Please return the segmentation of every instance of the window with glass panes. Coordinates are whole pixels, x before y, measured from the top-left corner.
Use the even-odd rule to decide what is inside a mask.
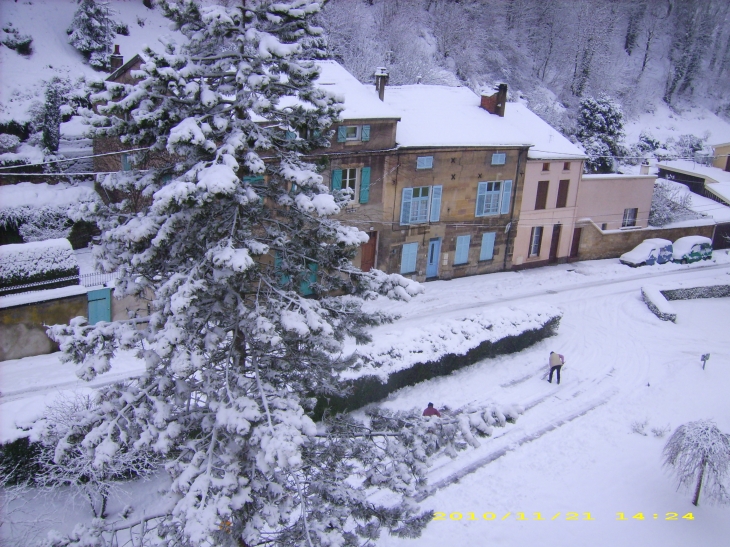
[[[357,180],[358,168],[349,168],[347,169],[342,169],[342,183],[341,190],[349,189],[352,191],[353,201],[357,195]]]
[[[427,222],[428,218],[429,195],[430,187],[427,186],[423,187],[417,187],[413,188],[413,194],[411,204],[410,219],[410,223],[420,223]]]
[[[501,189],[501,181],[494,181],[490,182],[480,182],[478,186],[476,212],[476,216],[482,216],[498,214],[500,201]]]

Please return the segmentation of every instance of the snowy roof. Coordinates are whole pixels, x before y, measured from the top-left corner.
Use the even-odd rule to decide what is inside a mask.
[[[355,77],[337,62],[329,60],[315,61],[321,71],[320,76],[316,83],[318,87],[332,92],[344,100],[344,109],[341,114],[342,119],[398,119],[401,115],[395,110],[380,100],[373,86],[367,86],[358,81]]]
[[[599,179],[651,179],[653,180],[657,178],[656,175],[625,174],[619,173],[608,173],[606,174],[583,174],[582,177],[583,180]]]
[[[82,183],[77,186],[71,186],[65,183],[51,185],[44,183],[21,182],[13,185],[0,186],[0,209],[9,208],[54,206],[58,207],[65,206],[85,201],[92,201],[97,199],[97,195],[93,187],[93,183]]]
[[[658,163],[656,167],[659,169],[665,169],[680,172],[705,179],[709,183],[720,183],[725,182],[730,183],[730,172],[725,171],[716,167],[703,165],[689,160],[675,160],[673,161],[666,161]]]
[[[492,114],[480,107],[480,97],[467,88],[417,84],[411,85],[385,87],[385,103],[393,107],[401,116],[396,139],[400,147],[490,146],[533,146],[528,155],[531,159],[546,158],[582,159],[586,156],[574,145],[525,106],[518,103],[507,103],[504,117]]]

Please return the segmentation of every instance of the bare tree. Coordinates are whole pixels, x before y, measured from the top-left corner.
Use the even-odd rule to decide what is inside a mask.
[[[671,468],[678,481],[678,487],[690,488],[694,485],[693,503],[696,507],[699,503],[701,489],[704,483],[706,496],[712,501],[724,503],[730,502],[726,482],[730,477],[730,436],[723,434],[711,420],[699,420],[679,426],[666,443],[664,450],[665,466]]]

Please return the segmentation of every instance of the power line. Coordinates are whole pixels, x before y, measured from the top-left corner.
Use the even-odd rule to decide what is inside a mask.
[[[73,162],[85,159],[90,159],[108,156],[125,154],[131,152],[149,150],[153,147],[144,147],[142,148],[138,148],[104,153],[65,159],[53,160],[40,163],[24,164],[21,165],[7,166],[0,167],[0,170],[27,168],[66,162]]]

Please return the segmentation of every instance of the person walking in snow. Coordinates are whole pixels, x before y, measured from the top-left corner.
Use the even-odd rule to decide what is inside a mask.
[[[429,402],[426,409],[424,410],[422,415],[427,417],[432,416],[436,416],[441,417],[441,415],[439,411],[435,408],[434,407],[433,403]]]
[[[557,382],[558,386],[560,383],[560,373],[561,369],[564,364],[564,356],[551,351],[549,359],[549,368],[550,366],[548,381],[552,383],[553,372],[556,372]]]

